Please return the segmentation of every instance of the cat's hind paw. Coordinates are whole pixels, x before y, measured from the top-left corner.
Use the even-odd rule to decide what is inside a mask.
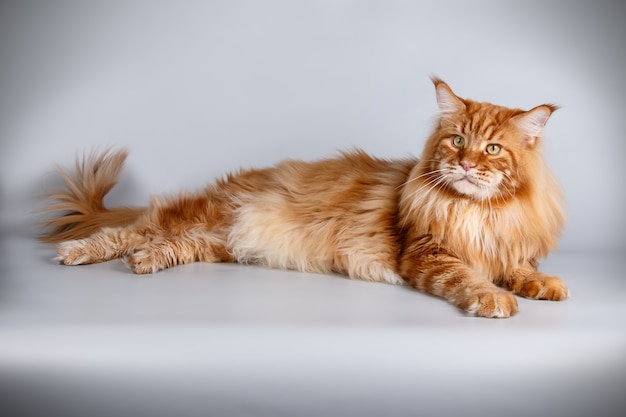
[[[153,249],[149,248],[140,248],[124,259],[125,263],[129,266],[132,271],[137,274],[153,274],[165,268],[161,266]]]
[[[88,252],[86,242],[83,240],[70,240],[58,244],[57,249],[57,255],[54,259],[60,263],[67,265],[76,265],[92,263],[93,262]]]
[[[468,298],[460,307],[471,315],[490,318],[506,318],[510,317],[518,312],[518,306],[516,298],[513,294],[499,290],[486,290],[471,294]]]

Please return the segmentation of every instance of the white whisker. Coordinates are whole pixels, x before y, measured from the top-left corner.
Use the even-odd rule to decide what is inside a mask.
[[[406,198],[411,200],[419,198],[420,196],[424,196],[430,193],[434,189],[439,186],[446,181],[446,175],[439,175],[438,177],[426,180],[425,183],[415,190],[411,192],[411,194]],[[406,223],[409,217],[410,216],[405,216],[402,225],[403,228],[406,227]],[[430,187],[428,190],[422,193],[421,191],[426,187]],[[412,211],[416,208],[413,206],[409,209]],[[437,170],[440,171],[446,171],[444,170]]]
[[[446,178],[446,176],[442,175],[440,175],[432,181],[427,181],[420,187],[416,190],[411,193],[411,197],[415,196],[416,195],[423,189],[429,186],[431,186],[430,188],[425,194],[429,193],[433,188],[441,184]]]
[[[446,171],[446,169],[439,169],[437,170],[429,171],[425,173],[418,176],[412,178],[406,181],[397,187],[395,188],[397,189],[401,188],[411,183],[412,182],[424,177],[428,176],[432,174],[435,174]]]

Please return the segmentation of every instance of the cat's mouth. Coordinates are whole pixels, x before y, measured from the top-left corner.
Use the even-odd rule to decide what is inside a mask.
[[[465,195],[472,196],[476,195],[481,189],[480,185],[474,180],[466,175],[456,180],[452,184],[453,188],[458,192]]]
[[[480,185],[472,179],[470,176],[466,175],[461,178],[455,181],[456,182],[466,182],[473,185],[477,187]]]

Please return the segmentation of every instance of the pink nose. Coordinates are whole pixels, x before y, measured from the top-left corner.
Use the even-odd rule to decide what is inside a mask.
[[[470,161],[469,161],[464,160],[460,162],[460,164],[466,172],[467,171],[468,171],[476,166],[476,164]]]

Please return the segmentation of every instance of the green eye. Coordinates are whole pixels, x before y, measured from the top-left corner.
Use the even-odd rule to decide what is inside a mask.
[[[456,135],[452,138],[453,145],[458,148],[463,148],[465,144],[465,140],[462,136]]]
[[[492,155],[497,155],[500,151],[501,150],[501,146],[497,144],[489,144],[488,146],[487,144],[486,150],[487,154]]]

